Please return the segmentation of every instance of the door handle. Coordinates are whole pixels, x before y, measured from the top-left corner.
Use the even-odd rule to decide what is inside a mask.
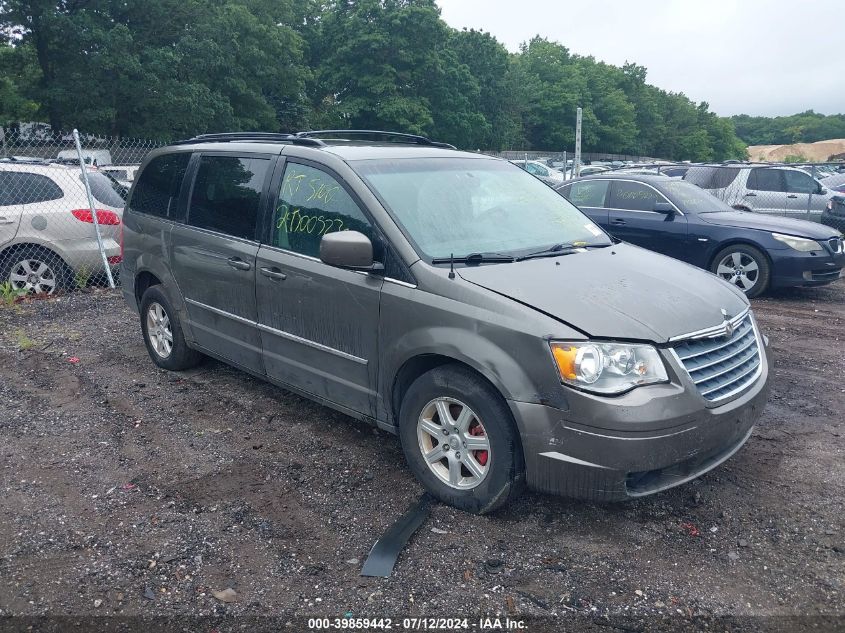
[[[794,194],[790,194],[786,197],[788,198],[792,198],[793,199],[798,197],[798,196]]]
[[[751,192],[744,194],[744,197],[755,197],[758,195],[755,193]]]
[[[251,264],[242,260],[237,257],[231,257],[227,259],[228,265],[238,270],[246,271],[251,269]]]
[[[286,275],[276,268],[270,268],[262,267],[259,272],[264,276],[265,276],[275,281],[282,281],[286,279]]]
[[[622,226],[626,225],[626,221],[623,219],[614,219],[610,221],[610,224],[616,226]]]
[[[5,216],[0,216],[0,225],[13,224],[14,220],[4,217]]]

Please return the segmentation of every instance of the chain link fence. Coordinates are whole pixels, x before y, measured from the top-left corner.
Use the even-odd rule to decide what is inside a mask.
[[[119,282],[118,268],[121,258],[122,216],[129,187],[144,156],[160,144],[145,140],[79,135],[79,148],[72,133],[55,135],[40,126],[29,125],[11,129],[0,129],[0,299],[10,302],[26,294],[50,294],[97,285],[107,285]]]

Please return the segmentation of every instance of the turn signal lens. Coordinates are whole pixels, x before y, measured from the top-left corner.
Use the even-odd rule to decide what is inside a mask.
[[[638,386],[669,381],[662,359],[654,346],[638,344],[592,342],[551,342],[551,350],[562,381],[567,384],[600,394],[618,394]]]

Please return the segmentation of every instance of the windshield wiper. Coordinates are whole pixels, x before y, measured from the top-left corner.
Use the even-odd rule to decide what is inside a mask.
[[[601,248],[609,246],[611,244],[603,244],[589,243],[581,241],[556,244],[548,248],[516,258],[516,261],[522,261],[534,258],[551,257],[562,255],[566,255],[574,253],[581,248]]]
[[[450,257],[434,258],[431,264],[460,263],[464,263],[470,265],[476,265],[482,263],[508,263],[516,261],[515,256],[497,253],[472,253],[465,256],[455,257]]]

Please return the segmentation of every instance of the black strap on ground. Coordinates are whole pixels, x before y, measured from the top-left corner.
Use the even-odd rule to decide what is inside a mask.
[[[401,552],[412,535],[425,521],[429,515],[432,499],[426,492],[395,522],[373,546],[370,552],[361,572],[361,576],[389,577],[396,562]]]

